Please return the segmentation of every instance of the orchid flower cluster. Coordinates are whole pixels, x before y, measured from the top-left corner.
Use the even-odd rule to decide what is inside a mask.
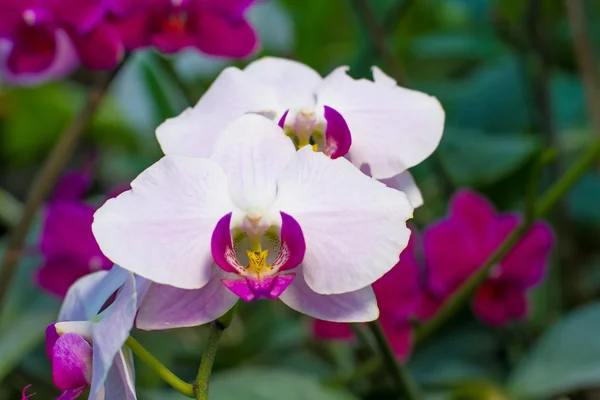
[[[65,75],[81,64],[91,69],[112,69],[120,63],[126,52],[152,46],[167,54],[174,53],[186,48],[194,48],[209,55],[239,58],[248,56],[256,50],[258,45],[256,34],[243,15],[252,4],[254,0],[3,0],[0,6],[0,52],[4,59],[6,78],[21,83],[29,81],[35,82]]]
[[[446,300],[462,286],[469,276],[482,267],[487,259],[518,224],[523,217],[515,213],[497,213],[492,205],[482,196],[470,190],[462,189],[455,194],[451,201],[448,217],[427,227],[422,236],[415,230],[406,249],[402,252],[398,264],[373,286],[381,310],[380,317],[384,331],[399,359],[405,360],[410,356],[413,340],[413,321],[424,322],[435,316]],[[528,232],[494,269],[476,293],[473,302],[473,310],[480,320],[492,326],[500,326],[525,318],[528,313],[527,292],[541,281],[547,268],[554,241],[553,232],[547,223],[539,221],[534,223]],[[354,337],[349,325],[315,319],[313,323],[313,332],[316,337],[325,340],[349,340]]]
[[[292,309],[317,319],[342,323],[374,321],[388,305],[378,304],[373,285],[396,265],[400,254],[410,242],[411,230],[405,225],[423,199],[407,169],[423,161],[436,148],[443,132],[444,112],[435,97],[398,87],[393,79],[373,67],[373,81],[348,77],[346,68],[338,68],[324,78],[307,66],[286,59],[262,58],[242,70],[232,67],[223,71],[195,107],[165,122],[157,130],[157,137],[165,155],[131,182],[131,188],[105,202],[93,215],[94,250],[78,258],[88,265],[96,248],[115,266],[109,271],[97,271],[76,281],[68,291],[58,321],[47,329],[47,346],[56,386],[64,391],[61,399],[75,399],[89,385],[91,398],[135,398],[131,357],[124,344],[132,329],[160,330],[201,325],[223,316],[239,301],[280,300]],[[397,279],[405,280],[402,270]]]

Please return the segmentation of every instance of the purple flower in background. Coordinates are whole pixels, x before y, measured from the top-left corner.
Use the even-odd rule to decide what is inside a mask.
[[[111,268],[113,264],[101,252],[91,230],[91,226],[96,208],[83,202],[82,198],[91,183],[89,175],[84,173],[71,173],[63,178],[57,187],[51,200],[45,210],[41,237],[40,248],[45,261],[36,274],[36,280],[39,286],[56,295],[63,297],[73,282],[85,275],[98,270],[106,270]]]
[[[375,294],[380,312],[380,321],[386,335],[398,357],[403,360],[407,359],[410,354],[412,347],[413,329],[409,319],[417,313],[420,301],[421,286],[419,277],[420,273],[419,265],[416,256],[417,233],[413,230],[409,244],[400,256],[400,260],[394,268],[373,284]],[[328,340],[336,339],[341,340],[348,340],[354,336],[348,324],[338,323],[320,320],[313,320],[313,332],[317,338]]]
[[[64,392],[58,399],[69,400],[77,398],[86,388],[90,387],[89,399],[112,399],[135,400],[135,393],[133,365],[131,352],[123,346],[132,328],[137,306],[136,282],[133,275],[115,266],[110,272],[100,271],[80,279],[69,290],[61,308],[58,322],[49,325],[46,330],[46,352],[52,363],[52,375],[55,386]],[[116,298],[108,307],[102,308],[116,291]]]
[[[137,325],[143,329],[160,329],[203,324],[221,316],[241,298],[250,301],[262,298],[279,299],[295,310],[317,318],[341,322],[361,322],[377,319],[378,311],[371,285],[393,267],[409,239],[410,231],[404,225],[414,212],[405,195],[365,176],[344,158],[333,160],[307,146],[298,152],[276,123],[262,116],[251,114],[236,119],[222,132],[209,159],[167,155],[137,177],[131,184],[132,189],[107,202],[96,212],[92,228],[103,252],[118,265],[154,282],[138,312]]]
[[[105,20],[106,6],[103,0],[4,0],[0,5],[0,38],[9,40],[11,45],[6,64],[9,71],[13,74],[30,74],[43,73],[60,61],[62,41],[67,36],[76,50],[79,60],[88,67],[94,69],[109,69],[115,67],[123,56],[123,47],[117,31]]]
[[[447,297],[460,287],[469,276],[480,268],[501,243],[517,226],[521,218],[520,214],[510,213],[497,213],[492,204],[482,196],[470,190],[461,190],[456,193],[451,201],[449,213],[447,218],[429,227],[424,234],[424,249],[427,267],[426,294],[423,300],[420,313],[422,318],[429,318],[434,314]],[[526,296],[528,290],[539,283],[544,275],[554,241],[553,231],[545,222],[536,222],[527,233],[498,265],[494,266],[489,277],[476,293],[473,308],[478,317],[488,324],[499,325],[525,317],[528,311]]]
[[[192,46],[209,55],[239,58],[249,56],[257,49],[258,41],[256,34],[244,17],[244,13],[254,0],[147,0],[134,4],[128,0],[112,0],[113,18],[128,51],[149,46],[154,46],[164,53],[173,53]]]
[[[12,43],[8,40],[4,39],[0,39],[0,81],[6,84],[27,86],[28,85],[36,85],[51,80],[59,79],[70,74],[79,64],[79,60],[75,49],[71,41],[64,31],[58,31],[56,35],[56,54],[50,66],[42,72],[34,73],[26,73],[14,74],[8,67],[8,59],[12,49]]]

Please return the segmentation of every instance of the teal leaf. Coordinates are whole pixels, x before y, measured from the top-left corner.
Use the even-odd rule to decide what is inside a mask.
[[[540,148],[539,140],[532,136],[510,134],[496,135],[487,135],[477,131],[447,129],[437,152],[443,167],[454,184],[458,186],[463,185],[479,186],[494,183],[506,177],[524,165]]]
[[[554,397],[571,391],[598,386],[600,382],[600,336],[598,332],[600,317],[600,302],[595,302],[571,312],[565,316],[552,327],[535,343],[530,351],[515,368],[507,383],[508,392],[515,398],[524,399],[542,399]]]

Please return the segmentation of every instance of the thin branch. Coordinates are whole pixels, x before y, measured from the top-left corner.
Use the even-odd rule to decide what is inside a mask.
[[[442,327],[448,320],[466,304],[479,286],[488,278],[490,270],[505,257],[508,253],[528,231],[535,219],[544,216],[567,192],[600,155],[600,139],[597,139],[591,147],[563,174],[561,178],[550,187],[536,204],[534,213],[528,213],[527,217],[500,245],[479,270],[472,275],[443,305],[442,307],[432,319],[417,330],[416,340],[417,344],[421,343]]]
[[[210,379],[220,340],[225,330],[228,328],[232,321],[236,311],[236,305],[231,310],[211,324],[211,328],[208,340],[202,357],[197,376],[195,386],[197,400],[208,400]]]
[[[68,162],[81,136],[95,114],[109,86],[119,69],[118,68],[110,72],[99,73],[97,82],[89,91],[87,101],[84,107],[56,144],[35,177],[27,195],[22,217],[10,234],[7,250],[2,261],[2,266],[0,270],[0,305],[1,305],[23,252],[24,243],[27,235],[40,207],[45,201],[58,180],[64,168]]]
[[[402,396],[408,400],[418,400],[422,398],[415,383],[413,381],[405,369],[404,365],[400,364],[397,360],[393,350],[378,320],[367,323],[375,338],[386,367],[393,379],[397,389]]]
[[[589,39],[587,23],[584,6],[582,0],[565,0],[566,8],[573,37],[573,41],[575,52],[586,93],[589,113],[593,128],[597,135],[600,135],[600,84],[595,66],[593,49]]]
[[[405,85],[407,81],[405,72],[390,49],[387,42],[388,41],[386,27],[377,18],[372,8],[369,0],[353,0],[354,7],[358,16],[362,19],[369,35],[372,47],[379,56],[384,64],[386,68],[396,81],[401,85]],[[405,8],[401,8],[398,12],[406,12],[411,4],[408,4]],[[394,24],[388,20],[385,25],[390,26]]]
[[[159,375],[158,376],[180,393],[190,398],[195,398],[194,386],[182,380],[178,377],[159,361],[148,351],[132,337],[130,336],[125,343],[136,356]]]

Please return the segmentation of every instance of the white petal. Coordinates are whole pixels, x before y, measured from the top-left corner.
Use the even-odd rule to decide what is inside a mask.
[[[136,328],[146,330],[162,330],[201,325],[213,321],[223,315],[237,303],[238,297],[229,290],[221,283],[221,279],[228,275],[215,267],[213,279],[201,289],[185,290],[166,285],[152,284],[141,306],[136,319]]]
[[[109,371],[104,384],[104,397],[101,399],[111,399],[136,400],[132,353],[130,350],[126,347],[119,351],[116,356],[112,366]]]
[[[397,86],[397,81],[385,74],[381,69],[376,66],[374,66],[371,68],[373,76],[373,81],[378,84],[382,84],[388,86],[393,87]]]
[[[344,158],[331,160],[321,153],[315,153],[309,146],[297,152],[295,158],[286,166],[278,182],[278,197],[274,207],[292,216],[301,226],[306,242],[306,251],[303,264],[305,278],[311,289],[320,294],[336,294],[354,291],[366,287],[382,276],[397,263],[399,255],[408,243],[410,231],[406,226],[406,220],[412,217],[413,210],[405,194],[390,188],[363,174]]]
[[[380,179],[380,181],[388,186],[388,187],[404,192],[407,196],[413,208],[417,208],[423,205],[423,198],[421,192],[416,183],[412,175],[409,171],[405,171],[391,178],[385,179]]]
[[[212,232],[218,220],[231,211],[233,206],[229,200],[226,175],[220,167],[211,160],[172,155],[164,157],[137,177],[131,184],[132,189],[123,193],[116,198],[108,200],[95,214],[92,229],[102,251],[111,260],[126,269],[155,282],[190,289],[200,288],[207,283],[211,275],[212,256],[210,247]]]
[[[135,279],[133,275],[129,273],[126,282],[119,292],[115,300],[107,309],[102,312],[100,321],[94,324],[93,333],[93,375],[90,390],[90,398],[95,398],[98,392],[103,387],[116,358],[129,335],[132,328],[136,312],[136,307],[137,301],[135,287]]]
[[[314,70],[306,65],[299,62],[287,59],[272,57],[265,57],[249,64],[243,71],[250,76],[259,80],[269,85],[277,90],[279,102],[287,109],[308,107],[312,108],[315,104],[315,91],[322,81],[322,77]]]
[[[335,70],[325,78],[318,92],[318,106],[328,105],[338,111],[346,120],[352,135],[352,145],[348,154],[349,159],[358,167],[364,164],[369,164],[374,178],[389,178],[423,161],[435,150],[441,138],[444,124],[444,112],[437,98],[419,92],[395,86],[390,86],[390,81],[378,76],[378,84],[364,79],[354,80],[346,74],[347,68],[342,67]]]
[[[376,299],[372,287],[368,286],[357,291],[342,294],[324,295],[315,293],[307,284],[302,275],[302,271],[298,271],[294,280],[279,298],[291,308],[297,311],[318,319],[336,322],[363,322],[372,321],[378,318],[379,312]]]
[[[78,279],[69,289],[61,306],[58,321],[86,321],[98,313],[99,309],[105,302],[108,298],[124,281],[124,276],[117,278],[123,282],[117,282],[116,286],[105,282],[109,271],[98,271]],[[108,286],[112,292],[107,295],[103,289]],[[100,303],[100,307],[96,305]]]
[[[258,208],[267,209],[272,203],[276,193],[276,179],[282,169],[294,155],[296,151],[292,141],[287,137],[277,123],[263,116],[252,114],[247,114],[237,119],[226,127],[215,146],[211,159],[218,163],[227,174],[230,196],[235,205],[242,210],[246,210],[250,208]]]
[[[156,135],[164,154],[177,154],[189,156],[206,158],[210,156],[214,144],[222,130],[234,119],[248,112],[265,112],[272,111],[274,116],[286,110],[278,103],[275,90],[257,80],[251,78],[238,69],[233,67],[224,69],[193,109],[187,109],[181,115],[167,120],[157,128]]]

